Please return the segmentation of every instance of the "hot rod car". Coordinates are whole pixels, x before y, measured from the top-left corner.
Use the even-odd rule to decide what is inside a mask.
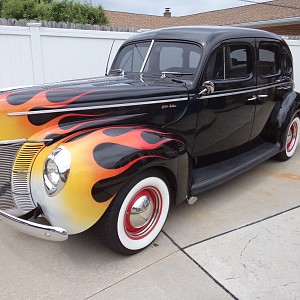
[[[195,202],[201,192],[222,183],[272,157],[285,161],[295,153],[299,137],[300,119],[300,95],[294,91],[292,58],[289,48],[283,39],[274,34],[258,30],[229,27],[175,27],[149,31],[134,35],[121,46],[106,77],[58,83],[8,90],[0,94],[0,222],[27,234],[54,241],[66,240],[68,235],[82,232],[94,225],[98,226],[101,239],[111,249],[122,254],[134,254],[152,243],[162,229],[167,217],[170,203]],[[45,226],[36,221],[37,216],[43,216],[50,224]]]

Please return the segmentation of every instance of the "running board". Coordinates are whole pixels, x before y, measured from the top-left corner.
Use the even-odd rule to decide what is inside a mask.
[[[193,178],[191,190],[191,196],[194,196],[204,191],[213,187],[221,184],[231,179],[240,174],[249,170],[255,166],[267,160],[280,152],[280,144],[263,143],[255,148],[248,151],[240,155],[230,159],[211,165],[195,169],[192,174]]]

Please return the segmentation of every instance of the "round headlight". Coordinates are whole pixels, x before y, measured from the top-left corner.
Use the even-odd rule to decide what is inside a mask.
[[[47,159],[45,163],[45,174],[50,182],[54,185],[57,185],[60,179],[59,175],[59,171],[58,167],[55,162],[51,159]]]
[[[59,192],[63,188],[66,183],[70,171],[71,161],[71,156],[69,152],[66,148],[61,146],[53,151],[46,159],[44,165],[44,173],[43,175],[45,188],[48,195],[53,196]]]

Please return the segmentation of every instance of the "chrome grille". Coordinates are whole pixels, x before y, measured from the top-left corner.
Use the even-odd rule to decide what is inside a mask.
[[[44,143],[25,143],[18,153],[15,160],[12,173],[12,194],[15,202],[18,208],[23,212],[27,212],[35,208],[31,195],[30,188],[30,178],[31,168],[34,160],[37,155],[44,146]]]
[[[11,177],[13,166],[14,161],[17,154],[19,150],[23,144],[23,142],[18,142],[10,144],[0,144],[0,210],[8,210],[16,207],[12,194],[11,187]]]

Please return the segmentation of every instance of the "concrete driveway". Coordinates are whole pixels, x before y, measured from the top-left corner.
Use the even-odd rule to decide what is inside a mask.
[[[300,299],[300,147],[294,157],[287,162],[281,163],[271,160],[241,176],[213,190],[203,193],[197,203],[192,206],[185,204],[172,208],[163,231],[151,246],[135,256],[125,257],[112,253],[98,242],[97,233],[94,229],[82,234],[70,237],[68,241],[61,243],[53,243],[29,237],[0,226],[0,247],[0,299],[183,299]]]

